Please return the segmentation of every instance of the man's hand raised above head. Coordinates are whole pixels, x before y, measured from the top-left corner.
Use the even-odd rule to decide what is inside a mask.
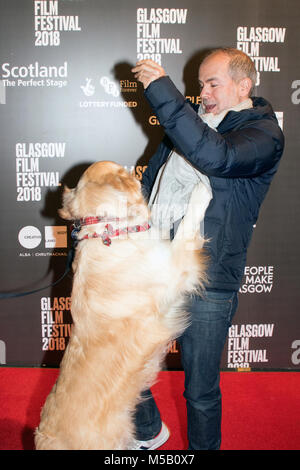
[[[142,83],[145,90],[151,82],[157,79],[166,75],[164,69],[157,63],[149,59],[148,60],[144,60],[137,62],[136,66],[132,70],[136,79]]]

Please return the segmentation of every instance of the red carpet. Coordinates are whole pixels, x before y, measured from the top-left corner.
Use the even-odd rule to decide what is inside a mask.
[[[224,372],[221,376],[223,399],[223,432],[222,450],[300,450],[300,402],[299,398],[300,380],[300,374],[296,372],[252,372],[246,373]],[[58,369],[20,368],[12,368],[0,367],[0,450],[33,450],[33,430],[38,425],[40,409],[58,374]],[[162,417],[172,432],[169,441],[161,448],[165,450],[179,450],[187,448],[186,431],[185,401],[182,396],[184,377],[183,372],[172,372],[160,372],[158,383],[153,388],[153,392],[161,411]]]

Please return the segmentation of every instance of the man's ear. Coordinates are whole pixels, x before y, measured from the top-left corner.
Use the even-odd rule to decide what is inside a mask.
[[[242,79],[241,79],[239,83],[239,88],[240,96],[243,97],[248,97],[250,93],[250,91],[252,87],[252,82],[250,78],[246,77]]]

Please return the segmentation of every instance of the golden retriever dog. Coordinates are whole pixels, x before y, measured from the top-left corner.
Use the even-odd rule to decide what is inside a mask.
[[[40,423],[35,433],[36,449],[59,450],[130,449],[135,436],[134,413],[142,391],[148,389],[154,382],[161,367],[169,342],[180,335],[188,325],[188,317],[184,310],[184,295],[198,291],[205,281],[205,256],[203,252],[203,240],[199,235],[198,228],[211,197],[204,186],[194,190],[189,207],[173,241],[160,239],[158,230],[151,226],[149,209],[143,198],[139,181],[121,166],[113,162],[101,161],[90,166],[81,177],[75,189],[64,188],[63,205],[59,212],[63,219],[79,221],[78,241],[73,266],[74,274],[71,301],[71,311],[73,323],[69,342],[60,366],[60,374],[42,409]]]

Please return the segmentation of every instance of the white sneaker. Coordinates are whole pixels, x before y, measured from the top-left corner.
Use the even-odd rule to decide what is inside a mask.
[[[141,441],[135,440],[130,450],[154,450],[162,446],[168,439],[170,435],[170,433],[167,427],[163,421],[162,426],[160,433],[157,436],[150,440],[145,441]]]

